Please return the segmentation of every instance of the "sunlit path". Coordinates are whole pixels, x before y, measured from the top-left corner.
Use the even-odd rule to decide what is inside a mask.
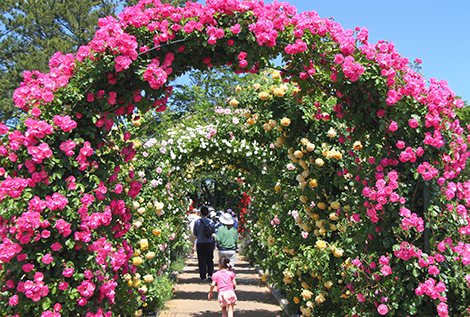
[[[167,309],[160,314],[161,317],[171,317],[198,316],[213,317],[222,315],[217,299],[217,293],[214,293],[214,297],[210,302],[207,299],[210,284],[200,282],[197,265],[197,258],[193,259],[188,259],[183,273],[179,277],[179,286],[175,298],[167,303]],[[275,316],[281,309],[267,287],[262,282],[255,269],[247,262],[243,260],[241,256],[237,255],[236,262],[236,271],[238,304],[235,308],[235,316],[245,316],[270,317]],[[218,259],[217,251],[214,255],[214,263],[217,263]]]

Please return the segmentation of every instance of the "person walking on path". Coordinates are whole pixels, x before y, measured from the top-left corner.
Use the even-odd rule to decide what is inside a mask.
[[[217,234],[213,234],[215,240],[218,244],[219,257],[226,256],[230,259],[231,270],[234,270],[235,264],[235,258],[238,240],[238,230],[234,226],[234,221],[232,217],[229,213],[225,213],[218,219],[223,225],[218,228]]]
[[[231,209],[227,209],[227,212],[226,213],[230,214],[233,220],[234,220],[234,224],[233,225],[237,230],[239,229],[238,220],[236,219],[236,215]],[[218,227],[219,227],[223,225],[219,220]],[[219,217],[219,219],[221,215],[222,217],[222,213]]]
[[[206,281],[208,279],[212,279],[214,269],[213,258],[214,243],[212,235],[215,233],[215,227],[213,221],[207,218],[209,211],[208,206],[202,206],[200,209],[201,218],[195,222],[193,230],[193,234],[197,237],[197,250],[198,264],[200,277],[202,281]]]
[[[219,271],[214,274],[208,297],[209,301],[213,296],[213,288],[217,285],[218,298],[219,304],[222,308],[222,317],[233,317],[233,313],[234,305],[237,305],[237,297],[234,291],[236,286],[235,273],[228,269],[231,269],[230,260],[227,256],[223,256],[219,258],[218,267],[219,265]]]

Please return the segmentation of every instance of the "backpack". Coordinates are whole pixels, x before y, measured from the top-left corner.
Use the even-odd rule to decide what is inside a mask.
[[[212,235],[212,233],[210,229],[204,222],[201,218],[200,221],[202,222],[203,226],[203,233],[206,238],[210,238]]]

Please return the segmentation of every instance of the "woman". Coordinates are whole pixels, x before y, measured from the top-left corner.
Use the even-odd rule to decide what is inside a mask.
[[[237,246],[238,238],[238,230],[233,227],[234,223],[232,216],[228,213],[224,213],[219,219],[219,221],[223,225],[218,228],[217,234],[213,234],[215,240],[218,244],[219,257],[226,256],[230,258],[230,262],[232,270],[234,269],[234,265]]]

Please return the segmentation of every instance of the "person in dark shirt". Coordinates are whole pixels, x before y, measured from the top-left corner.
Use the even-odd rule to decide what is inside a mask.
[[[211,280],[214,270],[213,257],[214,243],[212,235],[208,237],[204,234],[205,227],[209,229],[211,234],[215,233],[215,227],[213,221],[207,218],[209,211],[208,206],[202,206],[200,209],[201,218],[194,223],[193,233],[197,238],[197,250],[198,264],[200,277],[202,281]]]

